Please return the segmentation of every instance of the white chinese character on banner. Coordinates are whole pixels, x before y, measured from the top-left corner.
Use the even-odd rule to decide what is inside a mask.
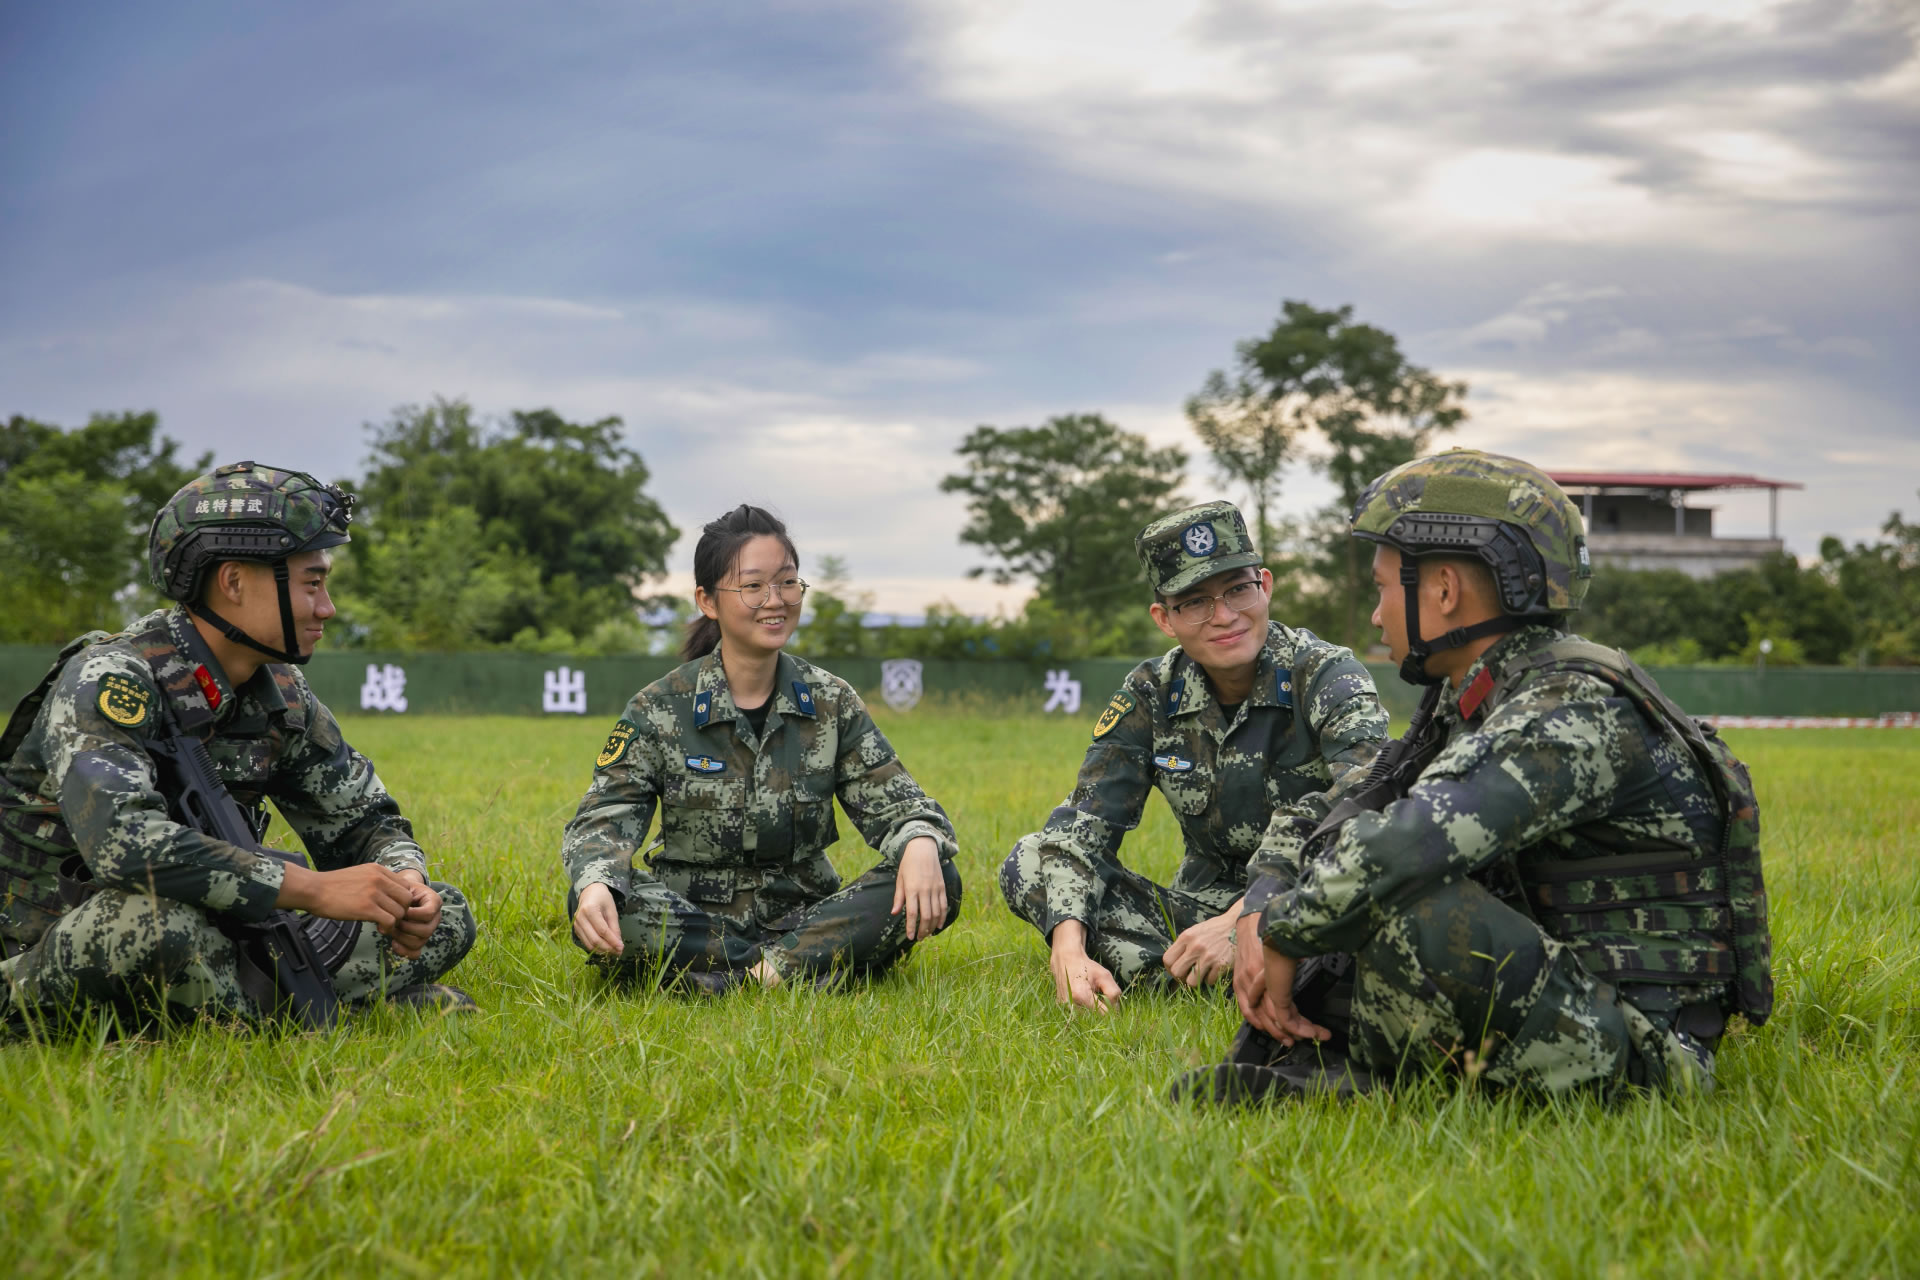
[[[367,664],[366,676],[360,692],[360,709],[365,710],[386,710],[406,712],[408,704],[405,694],[406,675],[403,668],[392,664],[379,665]]]
[[[923,693],[923,665],[918,659],[893,659],[883,661],[881,666],[882,686],[882,698],[888,706],[899,711],[906,711],[916,705]]]
[[[572,671],[565,665],[554,671],[545,672],[542,705],[543,712],[586,714],[585,671]]]
[[[1079,711],[1081,700],[1081,685],[1079,681],[1072,679],[1068,669],[1046,671],[1044,685],[1050,695],[1042,710],[1046,712],[1062,710],[1070,714]]]

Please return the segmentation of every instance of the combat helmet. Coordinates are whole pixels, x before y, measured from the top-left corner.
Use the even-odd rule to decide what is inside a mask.
[[[1399,674],[1410,683],[1433,684],[1442,678],[1425,672],[1429,655],[1536,621],[1558,624],[1582,603],[1592,574],[1585,530],[1579,510],[1554,481],[1535,466],[1515,458],[1468,449],[1457,449],[1407,462],[1375,479],[1360,497],[1351,518],[1352,535],[1400,550],[1409,649]],[[1431,639],[1423,635],[1417,612],[1418,557],[1436,554],[1470,557],[1488,565],[1496,584],[1502,615]]]
[[[164,594],[208,621],[230,639],[264,653],[279,662],[305,664],[294,628],[287,560],[291,556],[348,543],[354,497],[307,474],[244,461],[223,466],[188,483],[156,513],[149,531],[149,562],[152,581]],[[215,565],[228,559],[271,563],[277,585],[284,647],[275,650],[218,615],[201,598],[207,575]]]

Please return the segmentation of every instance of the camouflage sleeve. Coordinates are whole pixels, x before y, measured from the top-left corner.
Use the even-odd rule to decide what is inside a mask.
[[[563,834],[561,854],[569,882],[569,915],[581,890],[594,883],[606,884],[620,900],[630,892],[633,856],[643,843],[658,802],[660,774],[656,740],[640,730],[648,722],[641,699],[637,694],[613,727],[607,741],[599,753],[590,785]]]
[[[1153,788],[1150,762],[1153,742],[1152,705],[1156,694],[1150,679],[1137,670],[1110,700],[1098,722],[1072,792],[1050,816],[1040,834],[1040,862],[1048,906],[1041,933],[1050,938],[1056,924],[1069,919],[1089,923],[1120,866],[1117,855],[1123,835],[1139,824],[1148,795]]]
[[[958,852],[956,835],[944,811],[912,778],[851,687],[845,689],[836,712],[837,752],[834,765],[836,797],[867,843],[879,853],[882,867],[897,866],[908,842],[922,835],[934,839],[941,861],[950,861]]]
[[[336,720],[301,679],[298,687],[307,712],[307,729],[275,766],[267,792],[306,846],[317,870],[327,870],[374,861],[396,872],[411,870],[427,876],[426,859],[407,820],[376,774],[370,761],[345,742]]]
[[[1359,949],[1389,917],[1440,883],[1459,878],[1534,844],[1552,832],[1606,814],[1620,770],[1638,737],[1628,710],[1606,703],[1607,686],[1589,677],[1568,674],[1536,680],[1499,709],[1481,730],[1455,736],[1404,797],[1377,813],[1362,813],[1344,826],[1337,839],[1302,868],[1295,887],[1274,896],[1262,910],[1262,938],[1285,954],[1300,956]]]
[[[151,730],[161,702],[149,671],[132,655],[95,649],[70,662],[51,691],[33,732],[42,734],[42,755],[47,767],[46,789],[58,802],[84,862],[101,884],[131,892],[152,894],[250,920],[262,920],[274,908],[285,873],[280,861],[213,838],[173,821],[156,786],[155,768],[139,730]]]
[[[1305,842],[1349,784],[1359,781],[1387,741],[1389,722],[1370,673],[1345,647],[1322,643],[1311,650],[1303,683],[1309,723],[1332,779],[1330,788],[1276,808],[1262,842],[1248,863],[1249,888],[1242,914],[1260,910],[1273,894],[1294,887]]]

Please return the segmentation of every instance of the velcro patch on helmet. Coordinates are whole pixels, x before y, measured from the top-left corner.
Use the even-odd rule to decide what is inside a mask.
[[[1511,519],[1510,505],[1511,487],[1503,481],[1472,476],[1440,474],[1427,477],[1418,505],[1421,512],[1440,512],[1499,520]]]

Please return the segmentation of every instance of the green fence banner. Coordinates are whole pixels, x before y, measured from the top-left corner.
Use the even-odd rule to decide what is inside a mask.
[[[575,658],[502,652],[426,653],[323,651],[305,669],[318,696],[337,713],[575,715],[606,719],[617,715],[633,693],[675,667],[672,657]],[[1093,718],[1136,663],[1125,659],[1093,659],[1048,664],[1011,661],[860,658],[821,663],[853,684],[869,701],[907,711],[918,705],[971,705],[984,712],[1028,710]],[[1653,668],[1662,688],[1689,712],[1702,715],[1789,716],[1870,716],[1920,711],[1920,669],[1697,667]],[[9,709],[32,688],[58,653],[52,646],[0,646],[0,704]],[[1410,714],[1418,692],[1398,680],[1390,664],[1369,664],[1384,701],[1401,719]]]

